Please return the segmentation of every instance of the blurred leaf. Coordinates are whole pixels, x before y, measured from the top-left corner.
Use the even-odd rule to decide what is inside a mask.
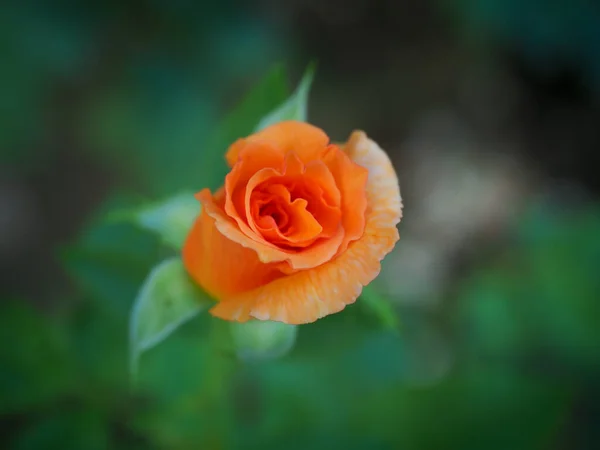
[[[364,287],[358,301],[366,310],[376,318],[383,328],[397,331],[399,328],[399,322],[397,314],[392,304],[389,299],[385,298],[382,294],[378,293],[372,285],[369,285]]]
[[[505,249],[499,257],[486,267],[480,267],[464,285],[458,306],[458,313],[461,318],[459,328],[465,348],[474,350],[478,357],[532,360],[531,355],[542,355],[548,361],[561,368],[561,373],[580,374],[589,368],[597,366],[599,361],[597,349],[600,344],[600,330],[596,324],[600,313],[600,304],[597,300],[600,281],[596,274],[600,258],[600,214],[597,207],[568,205],[559,202],[545,203],[535,202],[520,219],[515,229],[516,245]]]
[[[95,408],[101,405],[105,406],[120,402],[117,396],[121,395],[115,392],[112,397],[103,395],[103,391],[117,389],[121,392],[129,387],[127,342],[128,334],[127,312],[125,310],[116,312],[111,309],[103,308],[102,303],[84,298],[70,318],[69,325],[71,340],[77,364],[77,371],[79,377],[78,393],[84,395],[86,401],[93,403]],[[110,277],[106,282],[111,282]]]
[[[205,381],[207,374],[206,367],[209,355],[209,343],[213,320],[218,320],[209,314],[197,314],[189,320],[180,324],[176,331],[158,345],[144,353],[143,369],[139,373],[140,386],[162,401],[168,403],[174,401],[189,401],[191,396],[195,394]]]
[[[457,310],[459,322],[457,326],[459,335],[463,338],[465,348],[482,355],[501,357],[518,356],[529,350],[531,344],[528,340],[527,327],[527,321],[524,315],[523,303],[531,302],[533,299],[519,299],[519,283],[511,273],[500,268],[475,271],[473,278],[465,283]]]
[[[193,192],[185,192],[169,198],[164,201],[155,203],[135,210],[129,210],[117,211],[108,215],[108,221],[128,221],[157,234],[162,240],[166,244],[178,250],[182,247],[186,237],[189,232],[194,220],[200,212],[200,204],[195,198]]]
[[[552,448],[561,433],[561,426],[569,412],[571,393],[569,387],[540,376],[528,376],[507,366],[460,367],[455,374],[433,385],[416,388],[400,384],[384,389],[373,388],[370,394],[361,396],[361,402],[347,402],[350,417],[344,425],[351,430],[360,429],[362,434],[379,436],[394,444],[392,448],[423,449],[421,450],[480,448],[492,450],[527,450]],[[432,417],[436,421],[432,429]]]
[[[137,419],[135,427],[149,435],[163,448],[232,448],[223,444],[233,428],[227,428],[230,417],[227,412],[230,407],[229,400],[229,377],[239,368],[239,363],[231,354],[229,322],[218,319],[208,314],[200,314],[185,324],[167,339],[144,355],[144,368],[140,373],[140,386],[158,400],[155,408],[146,409]]]
[[[324,317],[313,323],[302,325],[302,331],[299,335],[295,346],[293,355],[297,357],[316,358],[325,358],[332,354],[352,353],[370,336],[381,331],[375,329],[358,304],[356,303],[346,306],[341,312]],[[332,335],[337,337],[331,340]]]
[[[568,211],[558,209],[552,214],[546,214],[539,217],[540,222],[546,222],[553,225],[546,225],[546,233],[523,242],[522,257],[528,280],[524,290],[530,301],[527,303],[531,320],[535,324],[540,346],[552,345],[553,356],[577,367],[596,367],[600,361],[597,349],[600,344],[600,330],[597,324],[597,319],[600,315],[600,303],[597,299],[600,288],[600,280],[597,275],[597,268],[600,263],[600,209],[587,207]]]
[[[253,320],[243,323],[231,323],[231,331],[235,350],[239,358],[243,360],[257,360],[278,358],[290,351],[296,341],[297,330],[297,326],[273,321],[266,321]]]
[[[304,352],[294,350],[283,358],[263,362],[259,365],[244,365],[248,370],[253,368],[260,397],[258,401],[259,410],[254,413],[254,421],[242,448],[279,448],[279,445],[264,445],[271,443],[281,443],[286,436],[296,435],[295,430],[302,430],[303,435],[320,434],[326,429],[331,441],[316,443],[309,448],[337,448],[336,443],[341,441],[352,432],[362,436],[360,427],[347,427],[349,414],[354,408],[360,409],[362,404],[376,392],[386,391],[401,384],[405,379],[407,368],[402,340],[388,332],[376,331],[371,327],[362,327],[358,324],[345,326],[341,321],[329,321],[325,318],[311,324],[302,326],[298,344],[309,345]],[[389,405],[381,405],[380,409],[370,411],[371,420],[377,420],[394,410]],[[318,322],[323,322],[322,329],[327,332],[322,335],[314,335]]]
[[[111,448],[109,423],[108,418],[104,417],[96,411],[88,410],[80,410],[76,411],[57,411],[51,415],[44,416],[35,422],[20,433],[11,446],[11,450],[34,450],[42,448],[68,450],[100,450]]]
[[[256,129],[258,131],[278,122],[290,120],[303,121],[307,121],[307,110],[308,98],[315,71],[315,64],[310,64],[306,70],[295,92],[282,104],[266,116],[261,119]]]
[[[211,301],[189,278],[181,260],[176,257],[165,261],[155,267],[148,276],[137,297],[131,313],[130,322],[130,343],[131,359],[130,363],[132,374],[136,375],[139,357],[145,351],[153,347],[163,340],[181,325],[189,320],[208,307]]]
[[[71,390],[75,373],[71,358],[67,336],[60,327],[49,318],[45,317],[23,301],[9,301],[3,300],[0,312],[0,380],[0,413],[15,413],[53,401]]]

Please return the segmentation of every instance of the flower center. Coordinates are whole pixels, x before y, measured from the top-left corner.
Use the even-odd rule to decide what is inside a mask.
[[[323,188],[313,181],[304,177],[291,178],[277,177],[262,183],[255,188],[251,196],[251,215],[258,232],[270,242],[285,248],[302,248],[310,245],[320,238],[328,238],[334,235],[340,225],[340,218],[341,214],[339,206],[326,197]]]
[[[259,220],[265,220],[269,221],[269,217],[281,232],[285,233],[289,228],[289,219],[288,214],[279,202],[272,201],[259,207],[259,213],[258,211]]]

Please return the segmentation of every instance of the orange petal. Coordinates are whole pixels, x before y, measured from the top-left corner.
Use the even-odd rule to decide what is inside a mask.
[[[347,249],[349,243],[361,237],[365,228],[365,216],[367,205],[367,197],[365,188],[369,174],[369,170],[355,161],[352,161],[347,153],[343,152],[335,145],[331,145],[322,156],[324,162],[327,166],[335,179],[337,186],[341,193],[342,204],[341,205],[341,211],[342,225],[345,231],[345,237],[338,251],[338,255]]]
[[[256,252],[260,261],[265,264],[277,262],[282,263],[279,268],[287,273],[297,270],[315,267],[331,259],[336,253],[344,237],[344,232],[341,226],[336,234],[329,239],[325,239],[299,251],[282,249],[266,241],[254,232],[252,238],[240,230],[237,222],[224,212],[225,196],[223,188],[213,197],[207,188],[195,195],[203,206],[203,211],[215,220],[215,226],[223,235],[240,245]]]
[[[262,169],[255,173],[249,181],[246,187],[245,208],[248,225],[257,233],[270,238],[269,242],[288,244],[294,247],[306,247],[314,242],[318,238],[323,237],[330,238],[338,231],[341,212],[336,208],[319,207],[323,199],[319,198],[310,199],[302,198],[291,199],[289,189],[283,186],[297,183],[308,184],[307,189],[320,190],[326,189],[328,200],[339,203],[339,192],[335,185],[335,181],[326,165],[319,161],[312,161],[305,166],[294,152],[290,151],[285,156],[285,161],[283,173],[271,168]],[[251,211],[253,202],[256,198],[255,188],[268,182],[277,191],[284,190],[281,199],[290,213],[290,233],[283,234],[275,227],[270,236],[266,236],[261,232]],[[309,204],[308,200],[312,200],[309,212]],[[312,210],[313,205],[317,207],[316,211]],[[326,228],[323,234],[324,229],[323,224]]]
[[[257,233],[248,226],[248,219],[244,202],[246,191],[246,186],[249,180],[260,170],[266,168],[271,168],[276,174],[283,169],[284,157],[279,151],[268,145],[260,145],[253,143],[249,143],[246,147],[247,152],[238,160],[230,173],[226,176],[225,183],[225,191],[226,193],[224,209],[227,214],[236,221],[240,229],[249,237],[261,242],[265,242]]]
[[[306,164],[304,183],[304,189],[307,197],[311,199],[311,211],[317,219],[323,228],[322,237],[329,237],[333,235],[342,224],[341,195],[335,179],[330,170],[323,161],[317,160]]]
[[[182,251],[183,262],[190,276],[205,290],[212,296],[217,299],[247,291],[269,282],[282,275],[275,265],[266,265],[260,262],[255,251],[243,247],[227,238],[216,229],[214,219],[202,211],[193,226],[187,238]]]
[[[291,229],[293,230],[287,237],[290,242],[298,244],[313,240],[323,231],[323,228],[311,213],[307,209],[308,203],[307,199],[299,198],[291,202],[289,206],[291,211],[290,217],[291,219]]]
[[[295,151],[303,161],[308,161],[316,158],[319,153],[329,144],[329,137],[320,129],[305,122],[293,121],[284,121],[270,126],[244,139],[240,139],[231,145],[226,155],[227,162],[231,167],[235,164],[240,156],[245,150],[249,144],[256,143],[264,143],[269,144],[284,154],[290,151]]]
[[[346,251],[333,260],[318,267],[294,273],[247,292],[229,296],[211,309],[213,315],[229,320],[244,321],[252,317],[262,320],[273,320],[291,324],[309,323],[327,315],[340,311],[348,304],[353,303],[360,294],[363,287],[369,283],[379,274],[381,261],[393,248],[399,237],[396,226],[402,217],[402,205],[397,177],[389,159],[383,150],[362,132],[358,131],[352,134],[344,150],[351,159],[369,171],[366,192],[368,204],[365,229],[360,239],[350,243]]]

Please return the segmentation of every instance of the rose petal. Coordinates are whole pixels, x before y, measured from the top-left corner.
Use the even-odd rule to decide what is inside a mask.
[[[266,144],[260,145],[251,143],[246,146],[248,151],[245,156],[239,159],[231,171],[226,177],[225,182],[225,212],[236,221],[240,229],[246,236],[259,242],[266,243],[247,223],[246,210],[244,204],[247,183],[258,171],[264,168],[270,168],[278,173],[283,169],[284,159],[283,155],[276,149]]]
[[[327,166],[322,161],[312,161],[305,165],[294,152],[290,151],[286,154],[283,172],[270,168],[265,168],[256,172],[248,182],[245,191],[245,214],[249,227],[258,234],[263,236],[268,242],[295,247],[306,247],[312,244],[317,238],[330,238],[336,234],[340,225],[341,216],[340,203],[340,193],[336,186],[336,182]],[[277,227],[271,228],[267,231],[257,225],[256,203],[259,198],[265,197],[263,190],[273,193],[278,193],[284,208],[289,212],[290,224],[288,233],[281,232]],[[292,192],[299,194],[299,198],[291,199]],[[261,188],[261,194],[257,193],[257,188]]]
[[[327,165],[335,180],[337,186],[341,193],[342,204],[341,205],[341,211],[342,225],[345,231],[344,239],[338,250],[338,255],[347,249],[349,243],[361,237],[365,228],[365,220],[367,204],[366,186],[369,175],[369,170],[351,159],[347,153],[341,151],[337,146],[331,145],[328,149],[322,156],[323,162]]]
[[[225,199],[224,190],[219,190],[214,198],[208,189],[204,189],[195,196],[202,203],[204,211],[215,220],[215,226],[226,237],[244,247],[254,250],[257,254],[260,261],[266,264],[277,262],[281,263],[280,269],[286,273],[293,272],[297,270],[315,267],[331,259],[336,253],[344,237],[344,230],[340,227],[337,233],[329,239],[322,240],[299,252],[283,249],[264,240],[261,242],[256,239],[263,239],[258,236],[255,240],[241,231],[236,220],[228,216],[224,210]]]
[[[289,151],[295,151],[303,161],[309,161],[314,159],[329,143],[329,137],[320,129],[305,122],[291,121],[285,121],[273,125],[246,138],[240,139],[231,145],[226,155],[226,159],[229,165],[233,167],[237,160],[245,152],[249,151],[249,146],[253,144],[267,144],[278,150],[283,155]]]
[[[402,205],[397,177],[389,158],[382,149],[362,132],[353,132],[344,149],[352,160],[369,171],[366,192],[368,204],[365,229],[361,238],[350,243],[347,250],[335,259],[315,268],[295,273],[275,280],[250,291],[227,297],[210,310],[213,315],[229,320],[246,321],[253,317],[262,320],[274,320],[292,324],[310,323],[326,315],[340,311],[348,304],[353,303],[360,294],[363,287],[372,281],[380,272],[380,262],[393,248],[399,237],[396,226],[402,216]]]
[[[241,246],[231,241],[216,229],[214,220],[209,215],[202,211],[192,228],[187,238],[182,251],[183,262],[189,274],[200,285],[212,296],[217,299],[249,290],[269,282],[282,275],[275,264],[268,265],[261,263],[254,251]]]
[[[335,179],[330,170],[321,160],[317,161],[312,161],[306,164],[305,175],[305,184],[301,189],[306,191],[306,196],[311,199],[311,210],[323,229],[321,236],[326,237],[332,236],[342,224],[341,194]]]

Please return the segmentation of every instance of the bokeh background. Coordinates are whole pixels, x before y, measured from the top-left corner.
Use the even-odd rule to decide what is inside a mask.
[[[17,0],[0,5],[0,280],[0,404],[2,449],[507,449],[591,449],[600,447],[600,182],[600,3],[586,0],[263,0],[259,2],[170,0],[88,2]],[[358,303],[338,314],[300,328],[296,347],[280,360],[238,364],[231,379],[219,379],[220,358],[207,351],[207,315],[193,320],[143,358],[144,382],[133,390],[127,375],[127,318],[134,297],[150,268],[168,253],[153,236],[127,225],[105,225],[101,218],[109,209],[216,184],[210,175],[226,147],[213,133],[251,88],[271,79],[253,98],[248,114],[263,114],[276,105],[285,89],[290,91],[312,59],[319,63],[309,105],[309,120],[341,141],[355,128],[364,129],[390,153],[400,177],[405,209],[397,249],[387,258],[376,286],[392,303],[400,322],[400,331],[390,330]]]

